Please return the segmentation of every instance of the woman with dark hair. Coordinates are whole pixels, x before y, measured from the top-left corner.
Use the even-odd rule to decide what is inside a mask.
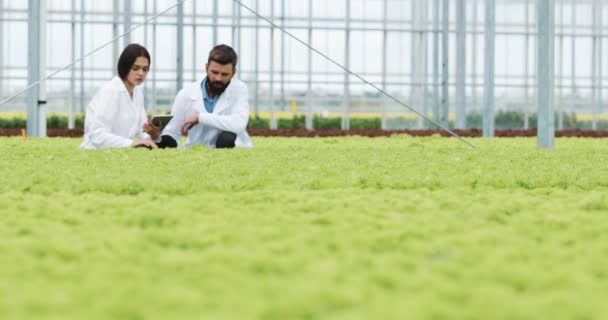
[[[91,100],[86,110],[84,140],[81,147],[87,149],[98,149],[136,147],[157,148],[156,144],[151,140],[149,135],[144,130],[144,125],[148,131],[150,128],[144,107],[144,100],[141,86],[145,79],[149,70],[151,61],[149,53],[143,46],[136,44],[130,44],[123,51],[118,61],[117,67],[118,75],[100,89]]]

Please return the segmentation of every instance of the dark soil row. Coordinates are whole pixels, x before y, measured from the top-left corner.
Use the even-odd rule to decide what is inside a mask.
[[[253,136],[278,137],[326,137],[349,136],[355,135],[369,137],[383,137],[398,134],[407,134],[413,136],[430,136],[436,134],[447,137],[451,135],[448,132],[435,130],[395,130],[387,131],[376,129],[342,130],[329,129],[325,130],[287,129],[269,130],[271,129],[248,129],[249,134]],[[585,130],[573,129],[556,131],[556,137],[579,137],[602,138],[608,138],[608,130]],[[527,130],[495,130],[495,137],[533,137],[537,135],[537,129],[529,129]],[[83,129],[48,129],[48,137],[82,137],[83,133]],[[454,132],[463,137],[482,137],[482,130],[478,129],[468,129],[466,130],[454,130]],[[21,129],[17,128],[0,128],[0,136],[21,136]]]

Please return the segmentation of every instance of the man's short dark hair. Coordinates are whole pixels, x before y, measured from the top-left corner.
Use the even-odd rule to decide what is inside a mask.
[[[117,69],[119,77],[124,80],[126,79],[128,75],[130,70],[138,57],[144,57],[148,59],[148,63],[151,64],[151,60],[150,55],[146,49],[146,48],[138,44],[129,44],[123,51],[120,56],[117,65]]]
[[[231,64],[233,65],[233,68],[236,68],[238,58],[236,53],[232,47],[223,44],[214,47],[209,54],[208,60],[208,64],[213,61],[222,65]]]

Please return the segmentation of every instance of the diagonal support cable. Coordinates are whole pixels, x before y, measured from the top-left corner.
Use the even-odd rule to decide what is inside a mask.
[[[24,93],[28,91],[32,88],[49,79],[63,71],[73,66],[88,57],[103,49],[108,46],[112,44],[116,41],[131,33],[135,30],[143,26],[148,24],[152,21],[183,3],[189,0],[182,0],[177,3],[169,7],[156,15],[151,17],[135,27],[109,41],[97,48],[83,56],[75,60],[69,64],[57,70],[44,78],[37,81],[33,83],[17,93],[4,100],[0,102],[0,106],[1,106]]]
[[[387,97],[418,115],[427,121],[435,125],[472,148],[477,148],[472,144],[454,132],[434,121],[401,101],[383,90],[358,74],[348,69],[330,57],[316,49],[307,43],[273,22],[268,18],[263,16],[238,0],[234,0],[232,1],[247,10],[259,18],[269,23],[272,27],[276,28],[290,37],[308,48],[329,61],[344,71],[357,78]]]

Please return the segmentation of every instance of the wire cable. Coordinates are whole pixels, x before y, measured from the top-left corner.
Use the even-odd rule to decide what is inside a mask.
[[[0,106],[1,106],[24,93],[28,91],[32,88],[49,79],[63,71],[73,66],[88,57],[99,51],[112,44],[116,41],[131,33],[135,30],[145,25],[149,24],[149,22],[155,19],[188,0],[182,0],[174,5],[166,9],[154,16],[148,19],[142,23],[136,26],[124,33],[118,36],[104,44],[85,55],[75,60],[69,64],[57,70],[44,78],[37,81],[28,86],[24,89],[4,100],[0,102]]]
[[[308,48],[334,64],[344,71],[357,78],[387,97],[418,115],[427,121],[437,126],[462,142],[473,148],[477,148],[473,144],[467,141],[457,134],[449,129],[432,120],[426,116],[401,101],[364,78],[358,74],[348,69],[330,57],[316,49],[304,41],[300,39],[283,28],[279,26],[269,19],[263,16],[238,0],[232,0],[236,3],[250,12],[259,18],[266,21],[273,27],[278,29],[290,37]]]

